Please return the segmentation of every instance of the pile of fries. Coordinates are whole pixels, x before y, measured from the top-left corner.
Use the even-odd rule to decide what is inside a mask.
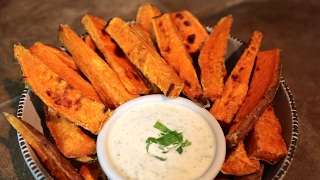
[[[67,25],[59,25],[58,38],[66,48],[67,52],[53,46],[37,42],[28,49],[17,42],[14,46],[14,57],[19,61],[25,82],[38,97],[43,101],[46,118],[46,124],[54,140],[53,145],[40,133],[27,123],[7,113],[4,113],[13,127],[17,129],[35,151],[52,175],[58,179],[91,179],[106,178],[98,163],[96,155],[96,136],[118,106],[130,100],[147,94],[162,93],[169,97],[174,98],[181,96],[188,98],[198,105],[207,109],[218,121],[225,131],[228,150],[220,175],[224,175],[228,178],[244,179],[249,177],[262,178],[265,163],[275,164],[287,154],[286,144],[281,136],[281,126],[274,112],[271,104],[278,88],[281,70],[280,49],[274,49],[260,52],[260,45],[262,41],[262,32],[254,31],[242,55],[230,74],[226,72],[225,59],[230,31],[233,19],[231,15],[224,17],[213,27],[212,31],[208,33],[203,25],[189,11],[162,13],[154,6],[150,4],[144,4],[139,7],[135,22],[126,22],[116,16],[108,21],[94,15],[86,14],[81,20],[87,31],[86,37],[81,38]],[[69,161],[78,161],[82,166],[78,171]]]

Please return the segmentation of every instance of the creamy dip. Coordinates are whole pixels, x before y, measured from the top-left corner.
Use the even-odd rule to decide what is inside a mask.
[[[123,175],[126,179],[153,180],[158,180],[196,179],[206,172],[213,160],[215,153],[215,140],[214,135],[209,125],[203,117],[197,113],[183,106],[172,103],[158,102],[140,105],[122,114],[114,123],[107,138],[107,152],[115,169]],[[167,161],[160,161],[151,154],[159,154],[156,146],[150,146],[149,153],[146,150],[146,140],[150,137],[159,137],[160,131],[152,126],[159,121],[171,130],[176,130],[183,133],[183,141],[187,140],[191,142],[191,145],[183,148],[182,154],[177,153],[174,149],[163,155]]]

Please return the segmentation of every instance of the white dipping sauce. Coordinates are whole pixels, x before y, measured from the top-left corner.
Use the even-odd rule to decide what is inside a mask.
[[[209,125],[203,117],[195,112],[187,108],[177,104],[161,102],[140,105],[124,113],[114,123],[107,138],[107,152],[115,169],[128,179],[151,180],[158,180],[197,179],[206,172],[213,160],[215,153],[215,140],[214,135]],[[177,153],[174,149],[162,156],[167,157],[166,161],[161,161],[147,153],[146,148],[146,140],[150,137],[159,138],[160,131],[152,126],[159,121],[171,130],[176,130],[183,133],[183,141],[188,140],[193,144],[183,148],[182,154]],[[154,148],[150,146],[149,153]]]

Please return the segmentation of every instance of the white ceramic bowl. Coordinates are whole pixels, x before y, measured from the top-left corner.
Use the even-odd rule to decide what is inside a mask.
[[[140,105],[145,105],[151,103],[167,103],[174,104],[185,107],[190,110],[196,113],[206,120],[213,132],[213,135],[215,139],[215,152],[213,160],[206,172],[202,175],[200,179],[207,180],[212,180],[219,172],[224,161],[226,150],[225,137],[222,130],[220,126],[214,117],[205,109],[200,107],[189,100],[181,97],[175,99],[169,98],[164,95],[156,94],[158,95],[149,95],[140,97],[132,100],[118,107],[114,112],[114,113],[104,126],[100,132],[97,139],[97,154],[99,162],[102,168],[106,174],[109,179],[118,179],[116,180],[125,179],[121,175],[115,168],[112,162],[110,161],[107,148],[108,144],[107,138],[110,134],[110,130],[114,124],[123,114]],[[192,145],[189,147],[192,148]],[[130,151],[130,149],[127,150]]]

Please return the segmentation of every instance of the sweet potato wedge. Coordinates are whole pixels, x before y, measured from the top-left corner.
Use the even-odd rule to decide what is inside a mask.
[[[210,110],[210,113],[219,121],[221,125],[229,127],[245,98],[249,87],[249,81],[253,68],[255,62],[256,56],[259,50],[262,38],[262,33],[258,31],[254,31],[246,48],[230,74],[226,81],[225,86],[220,98],[216,99],[215,103],[213,105]]]
[[[174,98],[178,97],[183,87],[183,83],[175,72],[157,52],[153,49],[131,28],[122,20],[116,17],[111,19],[105,29],[110,35],[114,39],[130,60],[141,72],[149,81],[157,86],[166,96]]]
[[[89,156],[96,153],[96,137],[88,132],[86,132],[81,128],[52,109],[52,108],[45,106],[44,110],[46,117],[46,125],[49,129],[50,133],[53,138],[58,149],[65,157],[70,158],[79,158],[85,156]]]
[[[76,64],[73,59],[68,53],[57,47],[51,45],[45,44],[44,45],[46,46],[47,50],[51,51],[53,53],[60,58],[60,60],[64,62],[67,66],[77,72],[80,72],[80,70],[78,66]]]
[[[107,178],[105,174],[100,166],[99,162],[97,160],[96,162],[90,163],[85,164],[81,165],[80,169],[80,173],[82,177],[84,177],[85,180],[107,180]]]
[[[250,157],[258,160],[262,160],[269,163],[273,165],[283,158],[287,153],[287,147],[281,134],[282,130],[281,126],[278,119],[275,114],[273,107],[269,105],[259,119],[255,124],[252,130],[246,138],[246,145],[249,158]]]
[[[104,104],[113,109],[126,102],[130,100],[139,96],[139,95],[130,94],[120,81],[119,77],[103,59],[83,42],[77,34],[67,25],[60,25],[58,36],[59,40],[65,45],[72,55],[76,63],[83,73],[89,80],[98,93]]]
[[[205,94],[208,99],[213,102],[220,97],[223,91],[225,80],[227,76],[227,72],[225,62],[226,50],[227,52],[228,39],[233,19],[231,15],[223,17],[213,28],[208,38],[204,41],[204,45],[201,50],[198,59],[198,63],[200,68],[201,74],[200,78],[202,87]]]
[[[31,88],[34,93],[49,107],[53,109],[73,122],[94,134],[97,134],[101,129],[105,122],[108,120],[112,113],[110,109],[101,103],[85,95],[80,91],[74,88],[45,65],[40,59],[33,55],[24,47],[20,44],[14,44],[14,56],[19,62],[23,75],[23,79]]]
[[[182,10],[184,11],[172,12],[171,11],[170,16],[174,24],[176,25],[178,32],[180,35],[187,50],[190,54],[199,52],[201,49],[205,40],[208,36],[208,33],[205,28],[193,14],[186,10]]]
[[[69,84],[75,88],[79,90],[85,95],[90,97],[96,100],[97,101],[101,102],[101,100],[99,96],[91,84],[87,81],[79,74],[70,68],[63,62],[53,53],[49,50],[48,46],[45,45],[40,42],[36,42],[34,45],[29,48],[30,53],[38,57],[47,66],[55,73],[63,79]]]
[[[138,25],[131,22],[130,24],[129,22],[129,26],[139,35],[147,42],[150,47],[157,51],[158,50],[156,46],[154,41],[152,39],[150,34],[139,26]]]
[[[231,147],[234,146],[243,139],[254,126],[257,121],[262,114],[272,101],[279,86],[281,68],[280,49],[274,49],[267,51],[259,52],[257,56],[257,60],[248,92],[246,97],[234,120],[234,123],[231,127],[226,137],[227,144]]]
[[[105,25],[108,23],[101,18],[90,14],[86,14],[81,20],[85,27],[88,32],[97,46],[98,50],[104,55],[106,61],[110,66],[118,75],[122,83],[129,93],[134,94],[149,94],[150,91],[147,85],[142,76],[138,71],[136,67],[133,65],[120,48],[111,38],[109,34],[107,34],[104,30]]]
[[[138,11],[136,17],[136,24],[142,28],[143,29],[150,34],[152,33],[152,29],[151,20],[152,18],[161,14],[161,13],[157,7],[149,3],[148,3],[141,5],[138,9]]]
[[[73,166],[58,150],[44,135],[32,126],[26,122],[17,118],[10,114],[3,112],[7,119],[10,123],[21,135],[33,149],[36,153],[40,159],[40,160],[45,166],[49,171],[52,176],[58,179],[66,179],[75,180],[77,179],[82,180],[82,177]]]
[[[182,40],[176,29],[175,25],[173,24],[169,14],[165,13],[160,16],[155,17],[151,20],[158,47],[162,56],[167,62],[175,71],[179,76],[184,83],[183,93],[193,101],[200,106],[206,108],[210,106],[210,104],[203,91],[201,86],[195,69],[193,65],[191,56],[187,51],[183,44]]]
[[[84,36],[83,39],[83,40],[92,50],[97,51],[98,49],[90,34],[88,34]]]
[[[240,141],[238,145],[228,153],[221,169],[222,174],[241,176],[250,174],[256,172],[260,167],[260,161],[258,160],[250,159],[247,155],[246,149],[243,141]]]

